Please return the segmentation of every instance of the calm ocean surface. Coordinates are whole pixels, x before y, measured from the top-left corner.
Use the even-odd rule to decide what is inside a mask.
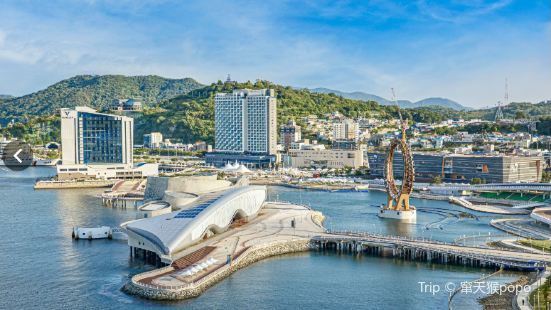
[[[52,168],[30,168],[23,172],[0,171],[0,216],[2,220],[0,248],[0,309],[58,309],[62,308],[95,309],[131,309],[142,308],[155,309],[341,309],[345,308],[368,309],[447,309],[448,294],[444,292],[433,294],[421,291],[419,281],[430,282],[443,286],[449,281],[459,286],[461,282],[476,279],[491,271],[457,266],[447,266],[367,256],[356,257],[349,255],[307,253],[277,257],[259,262],[234,274],[195,299],[176,303],[162,303],[143,300],[126,295],[119,290],[130,276],[152,268],[128,261],[129,250],[125,242],[116,240],[72,241],[71,236],[72,226],[115,226],[136,216],[134,209],[111,209],[102,207],[98,196],[103,189],[61,190],[32,190],[36,177],[55,174]],[[278,187],[269,189],[269,199],[307,204],[327,215],[326,227],[334,229],[358,230],[451,241],[463,235],[500,233],[488,225],[489,218],[480,213],[478,219],[449,217],[449,212],[464,211],[446,202],[419,200],[412,201],[420,210],[417,224],[403,225],[377,218],[377,207],[385,198],[385,194],[373,191],[366,193],[334,193],[306,191]],[[472,309],[477,307],[476,295],[463,295],[454,300],[455,309]],[[505,283],[515,278],[511,274],[496,279]]]

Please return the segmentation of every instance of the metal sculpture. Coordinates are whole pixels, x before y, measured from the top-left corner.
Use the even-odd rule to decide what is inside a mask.
[[[399,107],[397,106],[401,127],[401,138],[392,140],[390,146],[385,162],[385,168],[384,173],[386,190],[388,195],[387,202],[385,209],[398,211],[402,210],[407,211],[414,208],[409,206],[409,197],[413,190],[414,178],[414,164],[411,150],[406,140],[406,133],[407,119],[403,120]],[[398,149],[402,152],[404,166],[403,173],[402,184],[400,189],[397,187],[393,172],[393,163],[395,150]]]

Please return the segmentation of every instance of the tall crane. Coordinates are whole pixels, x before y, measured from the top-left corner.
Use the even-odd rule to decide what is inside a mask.
[[[396,98],[396,96],[394,88],[391,88],[392,95],[392,99],[397,109],[400,121],[401,131],[402,135],[401,139],[405,141],[406,137],[407,121],[407,119],[403,119],[398,102]]]

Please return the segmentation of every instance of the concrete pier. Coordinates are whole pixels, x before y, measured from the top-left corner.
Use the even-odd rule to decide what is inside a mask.
[[[479,268],[510,269],[525,271],[541,270],[551,262],[551,256],[510,250],[503,250],[479,247],[469,247],[457,244],[364,233],[338,232],[328,232],[321,226],[323,215],[304,206],[281,203],[266,203],[256,218],[247,223],[237,222],[227,231],[209,238],[184,250],[167,266],[148,272],[136,275],[122,288],[125,292],[150,299],[161,300],[180,300],[198,296],[205,290],[234,272],[252,263],[271,256],[310,250],[319,251],[334,251],[340,253],[354,255],[370,255],[436,263],[466,265]],[[129,251],[136,258],[157,266],[161,265],[159,257],[154,253],[135,248]],[[208,266],[203,263],[212,260],[217,262]],[[188,272],[196,266],[197,271]]]
[[[91,188],[97,188],[110,187],[116,182],[113,180],[70,180],[58,181],[53,180],[49,181],[37,181],[34,186],[34,189],[68,189]]]
[[[543,270],[547,264],[551,264],[551,256],[537,253],[528,253],[512,250],[504,250],[481,247],[470,247],[457,244],[406,238],[395,236],[387,236],[364,233],[336,233],[330,234],[325,234],[313,237],[310,242],[314,249],[324,251],[331,250],[342,253],[346,252],[397,258],[446,264],[455,264],[486,268],[500,268],[526,271]]]
[[[235,222],[227,231],[209,238],[178,253],[172,263],[165,267],[148,272],[136,275],[122,288],[125,292],[150,299],[161,300],[180,300],[197,296],[206,289],[236,271],[252,263],[268,257],[287,253],[307,251],[311,248],[311,239],[317,235],[322,234],[326,231],[322,226],[323,216],[320,212],[314,211],[305,206],[282,203],[268,202],[263,207],[256,218],[247,223]],[[136,248],[130,251],[134,258],[152,264],[160,261],[155,253]],[[201,270],[191,274],[186,272],[194,267]],[[215,260],[213,264],[206,266],[207,260]]]

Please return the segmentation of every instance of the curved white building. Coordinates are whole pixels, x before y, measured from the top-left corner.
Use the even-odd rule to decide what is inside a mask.
[[[167,263],[171,262],[177,253],[207,236],[225,231],[235,219],[248,219],[255,216],[262,206],[266,198],[266,186],[244,186],[230,189],[221,193],[216,193],[203,196],[198,202],[183,210],[162,215],[152,218],[127,222],[120,225],[128,232],[128,243],[131,248],[140,249],[157,254],[161,261]]]

